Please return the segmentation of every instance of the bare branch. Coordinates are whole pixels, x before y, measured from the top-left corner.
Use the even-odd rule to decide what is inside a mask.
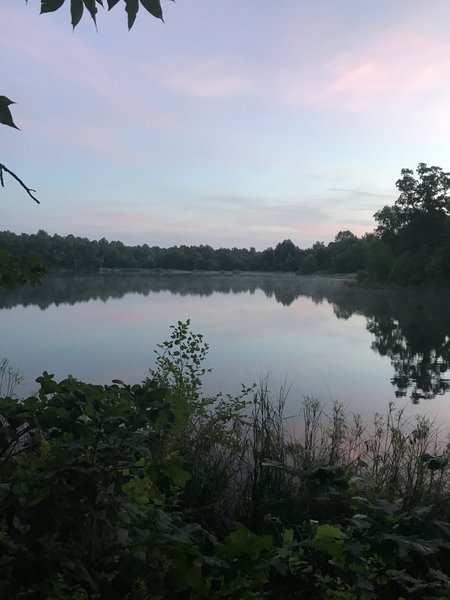
[[[7,172],[10,175],[20,184],[27,193],[36,203],[40,204],[40,201],[34,196],[32,192],[37,193],[34,189],[29,188],[16,174],[7,168],[4,164],[0,163],[0,183],[3,188],[4,186],[3,171]]]

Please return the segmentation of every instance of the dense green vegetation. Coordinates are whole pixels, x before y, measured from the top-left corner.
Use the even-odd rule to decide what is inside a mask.
[[[366,268],[368,278],[382,281],[387,280],[402,284],[420,284],[430,282],[438,282],[446,285],[450,284],[450,174],[445,172],[441,168],[420,163],[417,168],[417,179],[412,170],[402,169],[401,177],[396,183],[400,195],[393,207],[387,206],[375,214],[378,225],[372,247],[369,247]]]
[[[49,269],[91,270],[102,268],[149,268],[211,271],[222,270],[296,272],[303,274],[358,273],[361,280],[406,285],[434,284],[448,286],[450,281],[450,176],[438,167],[428,167],[422,163],[417,167],[418,179],[409,169],[403,169],[401,178],[396,182],[401,195],[393,206],[386,206],[375,214],[378,225],[375,232],[359,238],[350,231],[340,231],[331,243],[316,242],[310,249],[301,249],[288,239],[267,250],[213,248],[207,245],[163,248],[147,245],[127,246],[118,241],[93,241],[71,235],[63,237],[56,234],[52,236],[41,230],[36,235],[16,234],[6,231],[0,233],[0,249],[11,256],[29,255],[39,257]]]
[[[170,339],[159,346],[154,370],[145,382],[130,386],[118,380],[107,386],[87,384],[70,377],[58,383],[46,372],[38,379],[39,393],[19,401],[13,394],[16,373],[3,362],[0,413],[0,589],[3,599],[84,599],[259,598],[340,599],[427,599],[450,598],[449,449],[439,448],[433,426],[423,417],[412,422],[392,409],[385,419],[377,415],[372,427],[366,428],[356,414],[349,418],[337,403],[326,413],[317,401],[306,399],[302,412],[302,426],[294,438],[283,413],[283,396],[273,402],[266,385],[244,390],[240,397],[204,397],[201,392],[202,364],[208,349],[201,335],[190,332],[188,322],[174,326]]]
[[[200,390],[207,345],[183,323],[177,323],[170,339],[159,347],[154,373],[142,383],[130,386],[119,381],[103,386],[84,383],[70,377],[58,383],[46,372],[38,379],[39,393],[21,400],[13,396],[17,374],[4,360],[0,365],[0,589],[2,599],[118,599],[283,598],[352,600],[361,599],[450,599],[449,447],[440,447],[431,423],[424,418],[411,422],[392,409],[384,420],[379,415],[367,430],[357,415],[348,418],[339,404],[328,414],[314,399],[304,401],[302,430],[292,437],[283,414],[283,397],[273,402],[266,386],[243,390],[241,397],[204,398]],[[359,273],[362,280],[406,284],[450,284],[450,231],[449,176],[439,168],[419,164],[417,181],[412,171],[405,169],[396,185],[401,193],[395,205],[377,212],[377,231],[360,238],[344,230],[328,245],[318,242],[304,251],[288,240],[264,251],[183,246],[165,249],[69,237],[0,233],[0,288],[39,280],[44,271],[36,256],[52,269],[147,268],[194,270],[295,271],[302,273]],[[377,343],[404,365],[404,344],[398,332],[409,324],[373,322]],[[159,0],[124,0],[131,29],[140,5],[156,17],[163,17]],[[95,21],[99,0],[70,0],[72,25],[79,23],[85,9]],[[60,9],[65,0],[41,0],[41,13]],[[120,0],[107,0],[110,9]],[[0,123],[10,124],[0,112]]]

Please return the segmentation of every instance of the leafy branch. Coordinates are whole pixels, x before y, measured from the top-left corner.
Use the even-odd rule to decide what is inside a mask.
[[[6,96],[0,96],[0,123],[14,128],[19,129],[14,122],[9,106],[15,103]],[[11,176],[17,181],[34,201],[39,204],[39,200],[34,196],[35,190],[27,186],[20,177],[4,165],[5,164],[0,163],[0,185],[4,188],[4,172],[8,173]]]
[[[131,29],[135,21],[140,5],[154,17],[163,21],[163,14],[160,0],[123,0],[128,19],[128,29]],[[104,0],[70,0],[71,22],[74,29],[77,26],[83,16],[85,8],[96,25],[96,19],[98,11],[98,5],[104,8]],[[64,4],[66,0],[41,0],[41,14],[45,13],[54,12],[61,8]],[[106,0],[108,11],[121,2],[122,4],[122,0]]]
[[[123,1],[126,12],[128,16],[128,29],[130,30],[135,22],[138,11],[141,6],[154,17],[163,21],[163,14],[160,0],[106,0],[107,9],[110,10],[115,6]],[[85,9],[91,17],[96,25],[96,17],[98,10],[98,6],[104,7],[104,0],[70,0],[71,22],[74,29],[78,24],[83,16]],[[14,128],[19,129],[14,122],[9,106],[15,103],[6,96],[0,96],[0,124],[6,125]],[[35,190],[27,186],[19,176],[0,162],[0,185],[4,188],[4,171],[16,180],[33,200],[39,204],[39,200],[34,196]],[[66,0],[41,0],[40,7],[40,13],[43,14],[57,11],[64,5]]]

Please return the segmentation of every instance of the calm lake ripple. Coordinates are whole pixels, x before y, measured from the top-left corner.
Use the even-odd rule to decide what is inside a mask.
[[[205,377],[205,391],[238,393],[242,384],[251,384],[268,375],[275,395],[284,384],[290,388],[287,413],[297,414],[302,397],[313,396],[327,403],[333,400],[343,402],[350,410],[368,416],[375,412],[385,413],[390,401],[412,413],[427,413],[441,422],[450,424],[450,295],[449,291],[368,289],[338,279],[274,274],[163,274],[108,273],[100,275],[71,275],[47,278],[41,287],[24,287],[14,291],[0,290],[0,359],[5,357],[24,374],[24,384],[16,391],[23,395],[37,389],[36,378],[46,369],[59,379],[71,374],[86,381],[108,383],[115,378],[131,383],[145,378],[153,364],[156,345],[170,336],[170,325],[190,318],[192,330],[203,334],[210,347],[207,367],[213,367],[213,372]]]

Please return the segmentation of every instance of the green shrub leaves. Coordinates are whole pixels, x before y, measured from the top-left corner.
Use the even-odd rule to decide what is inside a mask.
[[[207,346],[200,335],[190,332],[189,323],[180,322],[172,328],[170,339],[159,346],[154,374],[142,383],[131,386],[117,379],[110,385],[87,384],[69,376],[58,383],[48,371],[38,378],[39,392],[17,401],[9,384],[0,400],[0,593],[5,600],[128,600],[273,599],[390,600],[441,600],[450,597],[450,524],[448,520],[448,488],[440,487],[440,517],[431,503],[422,506],[415,495],[406,500],[373,485],[369,477],[352,477],[351,468],[321,463],[310,455],[301,467],[287,465],[288,448],[275,415],[279,414],[258,391],[252,403],[253,413],[242,398],[202,398],[200,386]],[[424,453],[415,461],[429,476],[444,477],[444,469],[426,466],[434,457]],[[337,457],[330,448],[328,457]]]

